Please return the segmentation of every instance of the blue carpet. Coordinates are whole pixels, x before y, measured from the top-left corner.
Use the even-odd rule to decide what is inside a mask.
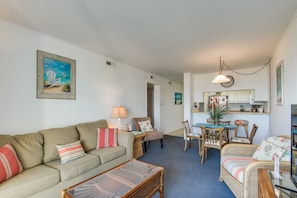
[[[147,152],[141,157],[138,160],[164,167],[165,172],[164,177],[164,196],[167,198],[178,198],[182,197],[193,198],[203,197],[222,198],[232,198],[234,195],[224,182],[219,182],[220,152],[216,149],[209,149],[208,156],[203,165],[201,165],[201,159],[198,153],[198,141],[192,140],[191,148],[185,152],[183,151],[184,145],[184,138],[164,135],[164,148],[161,150],[159,141],[152,141],[148,147]],[[157,192],[152,198],[159,197]]]

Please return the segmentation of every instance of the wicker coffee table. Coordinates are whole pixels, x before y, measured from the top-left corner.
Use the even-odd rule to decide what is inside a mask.
[[[125,198],[136,197],[151,197],[155,192],[159,191],[160,198],[163,198],[164,194],[164,188],[163,184],[164,178],[164,168],[160,167],[134,159],[128,162],[110,170],[102,174],[96,176],[66,189],[62,190],[62,197],[67,198],[86,198],[95,197],[116,198],[121,197]]]

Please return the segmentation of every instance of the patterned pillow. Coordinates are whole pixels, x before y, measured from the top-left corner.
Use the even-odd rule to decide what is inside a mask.
[[[84,156],[86,155],[82,146],[79,140],[75,142],[63,145],[56,145],[61,160],[61,164],[63,164],[67,162],[71,161]]]
[[[147,121],[143,121],[139,122],[139,125],[142,132],[153,131],[153,128],[151,124],[150,120],[145,120]]]
[[[0,147],[0,183],[22,172],[23,170],[22,164],[21,164],[13,147],[9,144],[5,144],[4,146]]]
[[[279,147],[265,140],[263,140],[261,144],[257,149],[253,155],[252,157],[255,159],[260,160],[274,160],[274,157],[278,156],[281,157],[286,150],[281,147]]]
[[[277,146],[284,148],[286,150],[282,156],[281,157],[280,161],[290,161],[291,155],[291,139],[286,137],[274,136],[270,137],[266,140],[276,145]]]
[[[98,131],[98,135],[97,144],[96,148],[98,149],[100,148],[113,147],[117,147],[118,145],[118,129],[116,128],[99,128]]]

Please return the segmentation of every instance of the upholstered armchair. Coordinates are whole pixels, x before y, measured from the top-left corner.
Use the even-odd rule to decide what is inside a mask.
[[[259,145],[245,144],[229,144],[224,146],[221,152],[220,177],[220,181],[223,181],[231,190],[235,196],[241,198],[245,198],[258,197],[258,169],[261,168],[274,169],[274,160],[261,160],[255,159],[255,152],[259,150]],[[280,171],[290,172],[290,165],[289,161],[280,161]],[[286,146],[287,152],[281,156],[285,156],[286,160],[291,156],[288,150],[288,146]],[[262,145],[264,141],[260,144]]]
[[[148,151],[147,150],[147,143],[150,143],[150,141],[159,140],[160,140],[160,144],[162,149],[163,147],[163,133],[158,131],[155,129],[154,128],[151,123],[151,118],[149,117],[140,117],[138,118],[132,118],[132,121],[136,131],[141,131],[145,132],[145,136],[143,140],[144,146],[144,152]],[[145,127],[142,127],[141,124],[145,124]]]

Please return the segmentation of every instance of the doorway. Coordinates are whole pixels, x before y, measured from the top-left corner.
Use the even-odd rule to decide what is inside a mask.
[[[150,117],[151,117],[152,123],[152,124],[155,128],[160,129],[160,86],[152,83],[147,83],[147,116]]]

